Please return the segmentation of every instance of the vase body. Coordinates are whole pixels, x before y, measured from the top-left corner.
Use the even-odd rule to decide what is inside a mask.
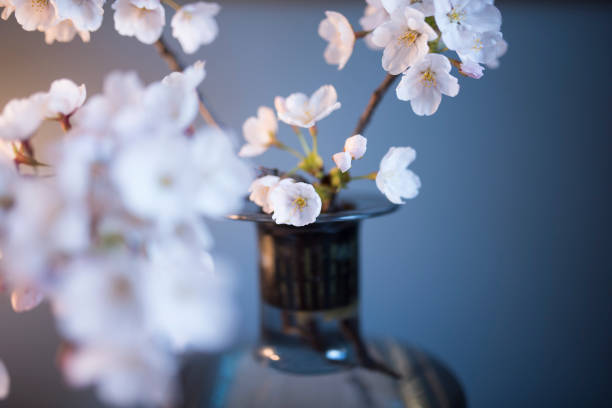
[[[359,290],[360,280],[359,232],[362,219],[394,210],[388,203],[374,200],[370,207],[321,216],[316,223],[300,228],[276,224],[260,213],[248,213],[240,218],[256,222],[259,251],[258,263],[261,303],[261,331],[259,343],[254,347],[223,355],[217,361],[217,373],[213,382],[208,377],[205,395],[194,397],[193,388],[201,389],[193,379],[185,406],[194,407],[286,408],[365,407],[397,408],[438,407],[461,408],[466,406],[464,395],[458,381],[443,365],[426,353],[390,340],[378,341],[362,338],[359,321]]]

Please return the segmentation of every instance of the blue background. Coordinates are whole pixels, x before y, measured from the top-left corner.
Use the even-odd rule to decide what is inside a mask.
[[[500,69],[486,71],[483,80],[460,79],[461,91],[456,98],[444,97],[439,111],[432,117],[417,117],[406,104],[389,92],[366,132],[369,142],[367,157],[355,164],[355,173],[374,171],[389,146],[413,146],[418,154],[412,168],[424,182],[420,195],[393,215],[365,222],[363,233],[363,313],[365,329],[372,334],[397,337],[429,350],[447,363],[461,379],[472,407],[610,407],[612,258],[610,166],[612,115],[610,109],[612,54],[609,49],[611,7],[607,5],[498,2],[504,18],[502,29],[510,47]],[[322,61],[324,43],[315,32],[326,8],[342,12],[356,25],[362,11],[362,2],[222,2],[219,39],[187,61],[206,58],[208,75],[202,89],[225,124],[239,132],[242,122],[263,104],[271,106],[274,96],[299,91],[310,93],[326,82],[335,85],[343,108],[320,123],[320,147],[327,161],[350,134],[373,89],[385,75],[380,65],[380,55],[359,43],[345,70],[339,72]],[[90,95],[99,92],[104,75],[114,69],[136,69],[146,81],[158,80],[167,70],[152,48],[114,33],[110,8],[107,3],[104,26],[89,43],[44,45],[41,33],[24,33],[13,19],[0,23],[0,103],[47,88],[52,80],[64,76],[87,84]],[[23,315],[13,314],[6,295],[0,297],[0,356],[12,370],[13,392],[6,406],[96,406],[91,393],[68,391],[52,361],[58,341],[47,306]],[[255,338],[257,326],[256,252],[254,226],[244,223],[214,222],[218,251],[232,261],[240,278],[245,340]],[[290,157],[270,152],[257,163],[294,167]],[[283,125],[280,138],[295,144],[291,130]],[[49,128],[42,139],[51,140],[57,129]]]

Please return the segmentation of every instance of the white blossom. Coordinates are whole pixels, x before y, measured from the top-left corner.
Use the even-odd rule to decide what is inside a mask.
[[[429,51],[428,41],[434,40],[437,36],[436,32],[425,22],[423,13],[411,7],[399,7],[391,15],[389,21],[382,24],[374,30],[372,40],[377,46],[385,47],[382,59],[382,67],[391,74],[396,75],[401,73],[424,57]]]
[[[1,15],[0,16],[3,20],[7,20],[13,12],[15,9],[15,7],[13,3],[13,0],[0,0],[0,8],[4,8]]]
[[[215,269],[210,255],[198,248],[186,244],[180,240],[167,240],[149,248],[150,263],[147,268],[146,278],[143,282],[148,323],[154,333],[170,343],[175,350],[184,351],[189,349],[216,350],[225,345],[233,339],[235,332],[235,307],[232,302],[232,285],[223,272]]]
[[[406,101],[410,100],[413,111],[418,115],[431,115],[436,112],[440,104],[442,94],[453,97],[458,94],[459,88],[457,79],[449,74],[451,70],[451,64],[447,57],[437,54],[429,54],[405,72],[396,90],[398,99]]]
[[[179,134],[174,134],[154,136],[151,140],[134,142],[127,146],[118,154],[111,167],[111,176],[126,207],[135,215],[144,219],[153,220],[166,224],[171,224],[191,215],[193,210],[193,198],[198,185],[198,179],[195,173],[195,166],[189,158],[190,152],[190,141]]]
[[[508,43],[503,39],[501,39],[496,45],[496,57],[487,63],[486,65],[490,68],[494,69],[499,67],[499,58],[504,55],[507,51],[508,47]]]
[[[367,149],[367,140],[363,135],[357,134],[346,139],[344,147],[344,151],[349,153],[353,159],[359,159],[363,157]]]
[[[115,10],[114,16],[115,28],[119,34],[126,36],[134,36],[140,41],[146,44],[152,44],[160,38],[165,22],[165,10],[159,0],[116,0],[111,7]]]
[[[433,16],[435,11],[434,0],[381,0],[382,4],[386,10],[390,14],[400,8],[411,7],[421,12],[426,16]]]
[[[180,43],[185,53],[190,54],[194,53],[202,45],[210,44],[218,36],[218,27],[214,18],[220,10],[220,6],[216,3],[200,2],[183,5],[176,13],[171,20],[172,34]]]
[[[350,153],[346,151],[342,151],[344,152],[340,152],[333,154],[332,158],[336,165],[342,172],[346,172],[347,171],[351,168],[351,164],[352,160]]]
[[[346,17],[339,13],[334,11],[325,11],[326,19],[322,20],[317,31],[321,37],[329,43],[324,53],[325,61],[329,64],[338,66],[339,71],[345,66],[353,51],[355,40],[355,35],[352,27]]]
[[[483,64],[487,64],[493,61],[497,58],[498,50],[498,43],[503,41],[501,32],[488,31],[483,33],[469,32],[462,35],[462,41],[459,45],[456,51],[463,62],[470,61]]]
[[[0,400],[7,398],[8,395],[10,391],[10,379],[8,371],[5,365],[1,359],[0,362]]]
[[[275,99],[275,105],[279,120],[291,125],[307,128],[314,126],[316,122],[326,117],[331,113],[342,106],[337,100],[337,94],[335,88],[331,85],[324,85],[317,90],[310,98],[306,95],[302,93],[292,93],[289,97],[285,98],[278,96]]]
[[[64,268],[63,278],[55,290],[54,299],[54,307],[61,331],[68,339],[84,343],[128,344],[143,337],[144,318],[142,290],[142,264],[127,254],[119,253],[115,255],[111,253],[104,257],[91,257],[75,260]]]
[[[300,182],[296,182],[291,179],[283,179],[269,192],[269,202],[274,211],[272,215],[273,220],[278,224],[286,224],[298,227],[313,223],[321,212],[322,203],[320,197],[311,184]]]
[[[43,292],[36,288],[32,286],[22,286],[15,289],[11,292],[11,306],[15,312],[23,312],[28,311],[33,309],[37,306],[43,301],[44,297]]]
[[[271,175],[267,175],[256,179],[252,183],[248,190],[250,194],[249,199],[259,206],[262,207],[262,211],[268,214],[272,213],[273,209],[269,201],[269,194],[270,190],[276,186],[280,182],[280,178],[276,176]]]
[[[442,39],[447,47],[452,50],[457,50],[465,41],[464,37],[473,32],[480,33],[490,31],[499,31],[501,26],[501,15],[498,9],[493,5],[491,1],[483,0],[434,0],[435,8],[435,20],[442,34]]]
[[[278,130],[278,125],[276,116],[273,110],[264,106],[259,107],[257,117],[249,117],[244,123],[242,128],[244,137],[247,142],[240,150],[239,155],[243,157],[250,157],[259,155],[266,151],[276,140],[276,134]]]
[[[483,75],[484,68],[478,63],[468,59],[460,64],[460,72],[465,75],[474,79],[480,79]]]
[[[43,30],[45,35],[45,42],[48,44],[52,44],[56,41],[61,42],[68,42],[72,41],[77,33],[83,42],[90,42],[90,32],[77,29],[72,21],[68,19],[61,21],[55,21],[55,23],[49,27]]]
[[[56,14],[56,9],[53,0],[13,0],[14,10],[16,19],[25,31],[33,31],[37,29],[45,29],[53,24]]]
[[[104,10],[103,7],[105,0],[53,0],[57,9],[57,17],[59,21],[69,20],[73,23],[77,30],[84,31],[95,31],[99,29],[102,23]]]
[[[15,140],[24,140],[30,138],[39,127],[45,117],[46,94],[42,93],[37,93],[28,98],[11,100],[4,108],[0,117],[0,138],[6,140],[14,141]]]
[[[175,361],[167,353],[148,344],[134,344],[122,347],[115,347],[97,343],[80,348],[68,354],[63,364],[66,377],[69,383],[75,386],[82,386],[95,385],[98,396],[104,401],[111,404],[125,406],[168,406],[175,393],[174,381],[178,368]],[[112,335],[112,325],[108,334]]]
[[[51,118],[57,117],[59,115],[68,116],[75,112],[78,108],[82,106],[86,98],[86,88],[84,84],[79,86],[69,79],[62,79],[52,82],[46,101],[46,117]]]
[[[196,176],[199,180],[199,184],[194,201],[195,208],[199,213],[212,217],[224,216],[241,208],[243,204],[244,194],[253,179],[253,173],[250,167],[236,155],[229,135],[221,130],[212,128],[203,128],[196,132],[191,139],[192,143],[190,151],[191,157],[196,166]]]
[[[416,156],[416,152],[411,147],[391,147],[381,161],[379,170],[376,177],[376,184],[378,188],[392,203],[399,204],[404,204],[402,198],[411,199],[417,196],[421,185],[419,177],[407,168],[414,160]]]
[[[389,19],[389,14],[383,6],[381,0],[366,0],[367,5],[364,11],[364,15],[360,18],[359,22],[363,30],[368,31],[372,31],[381,24]],[[367,46],[372,49],[377,49],[381,48],[372,42],[372,35],[370,32],[364,39]]]

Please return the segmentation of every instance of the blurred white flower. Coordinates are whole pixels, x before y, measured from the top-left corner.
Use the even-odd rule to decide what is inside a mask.
[[[340,152],[333,154],[332,158],[338,168],[343,172],[345,172],[351,168],[351,160],[352,162],[351,156],[349,152],[343,151],[344,152]]]
[[[248,190],[250,194],[249,199],[262,208],[265,213],[269,214],[273,212],[273,209],[269,201],[269,194],[270,190],[278,184],[281,178],[272,175],[268,175],[256,179],[252,183]]]
[[[503,39],[501,39],[496,45],[496,57],[487,63],[487,67],[494,69],[499,67],[499,58],[504,55],[507,51],[508,47],[508,43]]]
[[[84,84],[79,86],[69,79],[60,79],[53,82],[51,85],[45,105],[46,109],[46,117],[51,118],[57,117],[59,115],[68,116],[75,112],[78,108],[82,106],[86,98],[86,88]]]
[[[15,9],[15,7],[12,0],[0,0],[0,8],[5,8],[0,16],[3,20],[7,20],[13,12]]]
[[[194,204],[197,212],[210,217],[217,217],[224,216],[241,208],[243,204],[244,196],[253,178],[252,168],[236,155],[234,148],[229,135],[219,129],[211,128],[204,128],[197,131],[191,139],[190,158],[196,165],[195,175],[199,181],[199,185],[195,193]]]
[[[501,15],[498,9],[489,0],[434,0],[435,8],[435,20],[442,34],[442,39],[447,47],[452,50],[457,50],[465,41],[464,36],[472,32],[476,32],[499,31],[501,26]]]
[[[278,224],[286,224],[298,227],[313,223],[321,212],[322,203],[320,197],[311,184],[300,182],[296,182],[291,179],[283,179],[269,192],[269,202],[274,211],[272,215],[273,220]]]
[[[183,351],[191,349],[212,351],[226,345],[233,339],[236,328],[236,310],[233,302],[231,282],[223,271],[215,269],[211,256],[199,248],[184,244],[181,240],[169,239],[149,248],[150,261],[147,267],[146,278],[143,282],[148,322],[153,332],[164,340],[169,342],[176,351]]]
[[[23,312],[28,311],[33,309],[37,306],[44,300],[44,296],[43,292],[32,286],[22,286],[15,289],[11,292],[11,306],[15,312]]]
[[[178,368],[174,359],[162,350],[153,347],[146,344],[133,344],[123,347],[112,347],[102,344],[96,344],[83,347],[70,352],[63,361],[64,371],[68,382],[75,386],[81,386],[95,385],[97,393],[100,399],[111,404],[125,406],[168,406],[175,394],[175,387],[174,382]]]
[[[447,57],[437,54],[427,54],[423,59],[414,65],[404,73],[400,82],[396,89],[398,99],[406,101],[410,100],[413,111],[418,115],[431,115],[437,111],[443,94],[453,97],[457,95],[459,91],[459,87],[457,79],[449,74],[451,70],[451,64]]]
[[[134,36],[140,41],[146,44],[152,44],[160,38],[165,22],[165,10],[159,0],[116,0],[111,7],[115,10],[114,16],[115,28],[119,34],[126,36]]]
[[[321,37],[329,43],[324,53],[325,60],[328,64],[337,65],[340,71],[347,63],[353,51],[355,40],[355,35],[352,27],[346,17],[339,13],[334,11],[325,11],[326,19],[322,20],[317,31]]]
[[[1,359],[0,362],[0,400],[5,399],[8,395],[10,391],[10,379],[8,371],[5,365]]]
[[[381,0],[366,0],[367,5],[364,11],[363,17],[359,19],[360,24],[364,30],[368,31],[372,31],[384,22],[389,18],[389,14],[384,7]]]
[[[43,30],[52,25],[56,15],[55,3],[51,0],[13,0],[14,10],[16,19],[25,31],[33,31],[37,29],[43,29]]]
[[[45,34],[45,42],[48,44],[52,44],[56,41],[61,42],[71,42],[77,34],[78,34],[83,42],[90,42],[90,35],[89,31],[78,30],[72,21],[68,19],[61,21],[55,21],[53,25],[43,30]]]
[[[367,140],[364,136],[357,134],[346,139],[344,147],[344,151],[349,153],[353,159],[359,159],[363,157],[366,151],[367,147]]]
[[[57,10],[57,18],[61,21],[69,19],[73,23],[77,30],[89,32],[98,30],[102,23],[104,10],[103,7],[105,0],[53,0]]]
[[[142,218],[170,225],[192,215],[193,202],[198,184],[198,180],[193,163],[189,160],[190,150],[189,141],[179,133],[175,134],[152,136],[150,140],[134,142],[122,149],[112,164],[111,175],[114,182],[126,207],[135,215]]]
[[[28,98],[11,100],[4,108],[0,117],[0,139],[12,141],[19,140],[24,140],[30,138],[39,127],[45,117],[46,94],[42,93],[37,93]]]
[[[285,99],[279,96],[275,97],[275,105],[278,115],[279,120],[291,125],[307,128],[314,126],[316,122],[326,117],[331,113],[342,106],[337,100],[337,94],[335,88],[331,85],[324,85],[317,90],[310,98],[306,95],[302,93],[294,93]]]
[[[498,50],[498,43],[503,41],[501,32],[488,31],[483,33],[471,32],[462,35],[462,41],[459,45],[456,51],[463,62],[470,61],[483,64],[487,64],[493,61],[497,58]]]
[[[143,331],[145,323],[142,292],[143,276],[142,264],[138,260],[126,253],[109,253],[105,257],[93,256],[76,259],[64,267],[61,280],[54,290],[54,308],[62,334],[71,340],[82,343],[129,344],[146,336]]]
[[[411,147],[391,147],[381,161],[379,170],[376,177],[376,184],[378,188],[392,203],[399,204],[404,204],[402,198],[411,199],[417,196],[421,185],[419,177],[407,168],[414,160],[416,156],[416,152]]]
[[[218,27],[214,18],[220,10],[220,6],[216,3],[198,2],[183,5],[176,13],[171,20],[172,34],[180,43],[185,53],[190,54],[194,53],[202,45],[210,44],[218,36]]]
[[[426,16],[433,16],[435,11],[434,0],[381,0],[382,4],[388,13],[390,14],[394,12],[398,9],[407,7],[411,7],[421,12]]]
[[[401,73],[424,57],[429,51],[428,41],[434,40],[437,36],[436,32],[425,22],[423,13],[411,7],[400,7],[391,13],[390,20],[382,24],[374,30],[372,40],[377,46],[385,47],[382,59],[382,67],[391,74],[396,75]]]
[[[240,149],[239,156],[244,157],[251,157],[259,155],[266,151],[276,140],[276,134],[278,130],[278,125],[275,113],[271,108],[259,106],[257,117],[250,117],[243,123],[243,134],[247,143]]]

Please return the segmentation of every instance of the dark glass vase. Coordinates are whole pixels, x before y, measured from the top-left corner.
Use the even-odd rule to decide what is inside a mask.
[[[259,264],[261,303],[261,334],[259,344],[252,349],[225,355],[219,360],[215,383],[206,397],[193,398],[193,390],[188,391],[188,406],[235,407],[335,407],[432,407],[466,407],[466,402],[461,387],[449,370],[425,352],[401,345],[393,341],[367,341],[362,337],[359,322],[359,229],[362,220],[391,212],[397,208],[379,196],[353,196],[347,201],[340,201],[336,211],[320,215],[315,223],[301,228],[274,224],[270,217],[252,206],[231,218],[256,222],[260,255]]]

